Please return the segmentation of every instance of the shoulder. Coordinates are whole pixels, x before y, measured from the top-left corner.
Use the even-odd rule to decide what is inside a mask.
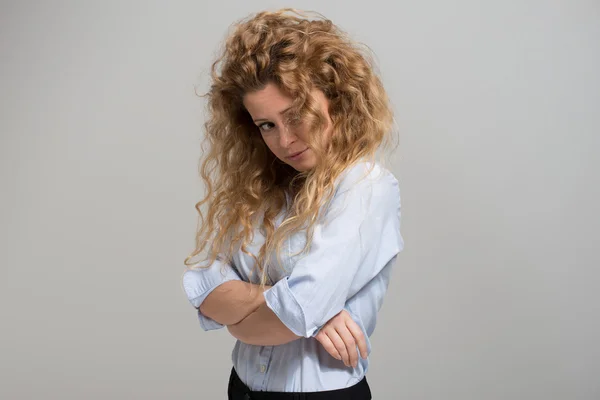
[[[398,181],[391,172],[378,163],[362,161],[347,167],[338,178],[335,184],[333,197],[327,205],[329,219],[341,212],[347,217],[351,214],[356,218],[369,214],[392,216],[400,212],[400,193]]]
[[[399,192],[399,183],[395,176],[387,169],[377,162],[365,161],[360,161],[346,168],[337,180],[334,197],[350,192],[362,195],[369,194],[379,195],[392,194],[388,191]]]

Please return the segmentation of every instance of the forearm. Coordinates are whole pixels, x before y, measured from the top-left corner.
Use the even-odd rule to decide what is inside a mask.
[[[237,324],[258,308],[260,305],[265,303],[263,292],[271,286],[267,286],[263,289],[261,286],[242,281],[235,280],[233,281],[228,281],[220,285],[211,292],[202,303],[199,308],[201,313],[219,323],[225,325]]]
[[[228,329],[231,334],[239,340],[247,344],[263,346],[271,346],[285,344],[300,338],[287,328],[266,304],[264,302],[254,311],[238,323],[229,325]]]

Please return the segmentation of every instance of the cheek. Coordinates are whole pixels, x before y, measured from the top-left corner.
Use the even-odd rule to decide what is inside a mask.
[[[333,129],[333,125],[330,119],[328,114],[325,114],[326,120],[324,127],[322,129],[321,133],[317,134],[316,140],[321,140],[327,142],[332,134]],[[295,135],[305,143],[309,143],[309,136],[310,136],[308,124],[302,123],[295,127]]]
[[[278,156],[279,153],[279,142],[277,137],[275,136],[264,136],[263,139],[264,142],[271,152]]]
[[[294,135],[299,139],[305,143],[308,141],[309,137],[309,129],[307,125],[303,123],[295,126],[294,125],[293,131]]]

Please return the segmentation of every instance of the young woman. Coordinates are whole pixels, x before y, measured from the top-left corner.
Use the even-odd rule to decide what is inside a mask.
[[[196,249],[185,261],[190,268],[183,275],[183,286],[205,330],[226,327],[237,340],[232,356],[233,363],[228,390],[229,399],[371,399],[371,393],[365,376],[369,363],[370,341],[389,281],[392,263],[404,246],[400,231],[400,197],[398,183],[392,174],[375,161],[376,153],[388,143],[393,115],[385,92],[366,55],[328,19],[313,19],[289,9],[256,14],[238,23],[227,38],[223,52],[213,65],[211,89],[207,95],[209,116],[204,128],[208,145],[201,171],[207,190],[206,197],[196,205],[200,218]],[[189,262],[200,253],[205,255],[202,262]]]

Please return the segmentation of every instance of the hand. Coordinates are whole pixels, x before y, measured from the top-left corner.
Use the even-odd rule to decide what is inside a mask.
[[[358,362],[358,358],[357,345],[364,360],[368,357],[367,348],[365,336],[360,328],[345,309],[332,318],[326,323],[315,337],[323,346],[328,353],[338,360],[342,360],[347,367],[352,366],[356,369]]]

